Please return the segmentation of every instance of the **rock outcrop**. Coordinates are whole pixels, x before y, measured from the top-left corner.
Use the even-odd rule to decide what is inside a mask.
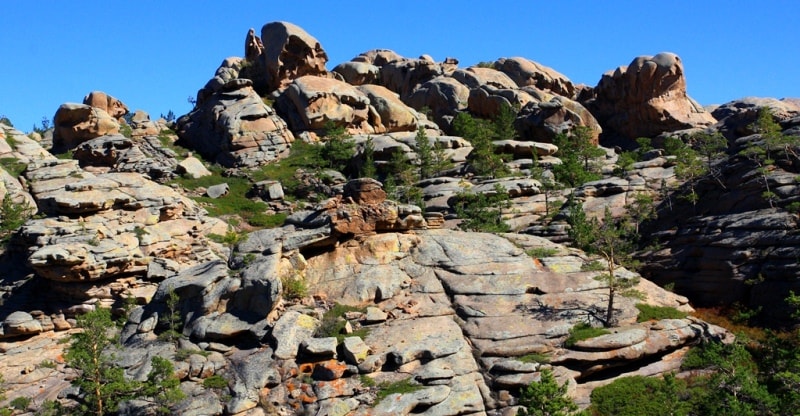
[[[229,167],[240,166],[252,167],[268,163],[279,158],[287,151],[294,140],[294,136],[285,123],[269,105],[265,104],[253,88],[250,80],[236,78],[227,82],[196,107],[193,111],[179,119],[176,127],[180,142],[190,148],[195,149],[207,159]]]
[[[593,89],[591,98],[581,97],[580,101],[590,110],[609,134],[615,134],[630,140],[640,137],[653,137],[665,131],[674,131],[694,127],[711,125],[715,122],[714,118],[697,103],[688,96],[686,90],[686,80],[682,61],[676,54],[663,52],[653,56],[641,56],[636,58],[627,66],[623,66],[603,75],[597,86]]]
[[[266,69],[267,81],[270,91],[279,90],[285,87],[295,79],[306,75],[315,76],[323,76],[327,75],[326,65],[328,58],[319,41],[298,26],[287,22],[272,22],[263,26],[261,30],[261,38],[264,48],[260,58]]]
[[[73,148],[84,141],[105,135],[119,134],[120,126],[118,121],[103,109],[84,104],[66,103],[60,106],[54,117],[53,147],[55,152],[62,152]]]
[[[124,119],[122,118],[129,113],[128,107],[121,101],[101,91],[93,91],[86,95],[83,100],[83,104],[100,109],[104,111],[113,118],[120,122]]]

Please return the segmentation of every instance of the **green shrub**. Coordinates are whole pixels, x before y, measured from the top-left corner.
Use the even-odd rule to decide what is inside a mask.
[[[279,227],[283,225],[287,217],[287,213],[279,213],[270,215],[259,212],[252,214],[248,221],[249,224],[255,227],[272,228]]]
[[[568,383],[564,383],[559,385],[550,369],[543,369],[541,372],[541,378],[539,382],[533,382],[521,390],[519,402],[521,409],[520,415],[527,416],[567,416],[573,414],[578,410],[578,406],[567,396]]]
[[[216,374],[204,379],[202,383],[203,387],[210,389],[222,389],[228,387],[228,381],[223,377]]]
[[[683,397],[686,390],[686,383],[668,374],[664,379],[649,377],[637,376],[620,378],[608,385],[596,388],[591,394],[591,406],[589,410],[590,414],[596,416],[639,416],[662,415],[688,415],[692,405]]]
[[[46,359],[41,362],[40,362],[38,367],[43,368],[47,368],[52,369],[56,368],[57,364],[54,361]]]
[[[21,396],[15,398],[10,402],[10,406],[15,409],[18,410],[23,410],[21,411],[27,410],[32,400],[30,397]]]
[[[486,193],[459,192],[456,197],[457,199],[454,208],[458,216],[463,221],[458,225],[462,230],[484,232],[493,232],[500,233],[509,231],[511,227],[502,219],[502,209],[507,209],[510,205],[510,198],[506,190],[500,184],[495,184],[494,192]]]
[[[303,278],[295,275],[296,276],[287,276],[282,279],[283,292],[282,293],[283,296],[289,299],[300,299],[308,295],[308,289]]]
[[[189,349],[181,348],[176,351],[175,356],[175,361],[182,361],[186,360],[189,356],[194,355],[200,355],[204,357],[208,357],[211,353],[209,351],[194,349]]]
[[[683,319],[688,315],[684,312],[680,311],[673,307],[648,305],[648,304],[639,303],[634,306],[639,310],[639,314],[637,318],[637,322],[644,322],[652,320],[671,319]]]
[[[611,333],[609,331],[603,328],[596,328],[586,323],[581,323],[574,326],[570,331],[570,335],[564,342],[565,347],[570,347],[574,345],[579,341]]]
[[[317,329],[314,336],[319,338],[328,337],[336,337],[340,343],[346,336],[357,336],[363,339],[370,331],[366,328],[362,328],[353,332],[352,334],[344,334],[343,332],[347,322],[343,317],[348,312],[364,312],[366,308],[340,304],[336,303],[330,310],[326,311],[323,316],[321,324]]]

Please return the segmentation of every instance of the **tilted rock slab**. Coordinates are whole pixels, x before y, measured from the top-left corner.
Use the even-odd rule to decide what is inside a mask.
[[[268,84],[271,91],[282,89],[295,79],[307,75],[318,76],[328,74],[325,67],[328,60],[328,56],[322,47],[319,41],[298,26],[287,22],[273,22],[264,25],[261,30],[261,40],[265,48],[260,58],[266,68]]]

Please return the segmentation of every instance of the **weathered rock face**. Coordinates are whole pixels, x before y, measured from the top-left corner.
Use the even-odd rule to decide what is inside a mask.
[[[382,85],[398,94],[402,100],[406,101],[409,96],[416,90],[417,86],[426,82],[438,76],[442,75],[442,70],[440,65],[430,60],[422,59],[404,59],[391,61],[381,66],[381,81]]]
[[[124,116],[129,113],[128,107],[121,101],[101,91],[93,91],[86,95],[83,100],[83,104],[98,108],[104,111],[112,117],[120,121],[121,121]]]
[[[86,141],[75,148],[73,156],[84,168],[91,167],[107,168],[108,172],[137,172],[147,176],[154,180],[165,181],[175,177],[175,173],[177,166],[176,154],[171,150],[162,146],[157,137],[153,136],[146,136],[139,138],[129,138],[119,135],[107,135]],[[100,172],[106,169],[95,169]]]
[[[31,191],[41,213],[49,217],[29,220],[19,233],[29,250],[28,264],[42,277],[61,282],[72,282],[102,280],[121,276],[146,275],[151,261],[157,258],[171,260],[182,267],[218,257],[210,251],[204,235],[208,233],[225,233],[226,226],[219,220],[205,217],[203,211],[192,201],[178,194],[170,188],[155,184],[136,173],[114,173],[95,175],[82,171],[74,160],[51,159],[31,162],[25,176],[31,182]]]
[[[628,139],[634,139],[640,137],[653,137],[663,132],[710,125],[715,122],[713,117],[686,94],[686,81],[682,62],[678,56],[672,53],[661,53],[654,56],[641,56],[636,58],[626,67],[619,67],[615,71],[604,74],[597,86],[593,89],[594,97],[582,102],[606,129],[608,133],[613,133]]]
[[[379,67],[365,62],[354,62],[350,61],[337,65],[332,71],[341,75],[348,84],[355,85],[373,84],[378,80],[380,72]]]
[[[280,157],[290,146],[295,138],[281,118],[277,116],[272,108],[266,105],[253,89],[251,81],[243,79],[232,79],[190,113],[180,118],[177,123],[177,132],[182,143],[196,150],[209,160],[213,160],[225,166],[256,166],[267,163]]]
[[[421,109],[425,107],[431,110],[434,121],[440,126],[444,127],[449,126],[452,119],[458,112],[467,108],[471,91],[467,87],[451,77],[440,76],[424,83],[415,89],[405,101],[412,107],[416,109]]]
[[[323,131],[329,123],[346,128],[351,131],[369,133],[374,132],[374,125],[379,122],[374,111],[370,106],[370,99],[357,88],[341,81],[313,76],[304,76],[296,79],[285,88],[277,103],[278,108],[286,115],[293,131]]]
[[[416,111],[404,104],[397,95],[384,87],[377,85],[362,85],[357,88],[368,97],[372,108],[380,117],[380,124],[375,127],[376,133],[404,131],[415,131],[417,127],[419,116]]]
[[[731,140],[750,135],[756,133],[750,126],[757,120],[759,108],[766,107],[770,109],[774,118],[783,124],[785,129],[800,123],[797,119],[800,115],[800,102],[784,99],[779,100],[772,98],[747,97],[732,101],[717,107],[710,113],[718,121],[714,128]]]
[[[133,137],[154,136],[158,135],[161,129],[151,120],[149,115],[147,112],[140,110],[136,110],[131,119],[130,126],[132,130],[131,134]]]
[[[84,104],[66,103],[60,106],[55,115],[53,122],[54,126],[53,141],[54,151],[70,150],[84,141],[105,135],[119,134],[120,125],[116,119],[112,117],[103,109]]]
[[[530,86],[543,90],[549,91],[554,94],[569,98],[575,97],[575,87],[567,77],[550,68],[524,58],[518,57],[512,58],[502,58],[496,61],[493,66],[498,70],[504,73],[517,84],[520,88]]]
[[[263,26],[261,30],[261,40],[265,46],[261,58],[267,72],[267,79],[270,91],[282,89],[295,79],[306,75],[317,76],[325,76],[327,72],[325,66],[329,58],[319,42],[301,28],[288,22],[272,22]]]
[[[779,152],[775,164],[767,173],[769,188],[775,199],[773,209],[763,195],[766,190],[763,176],[756,165],[741,157],[734,156],[716,166],[720,171],[718,179],[706,178],[693,185],[700,199],[693,205],[677,195],[672,197],[671,204],[664,203],[659,207],[658,220],[643,232],[651,237],[663,248],[642,254],[643,275],[660,284],[673,283],[676,291],[690,296],[695,304],[705,306],[731,305],[737,303],[752,309],[762,309],[758,317],[763,325],[778,326],[792,323],[789,314],[793,309],[784,303],[790,289],[799,293],[797,257],[800,253],[800,235],[797,231],[797,215],[781,208],[794,201],[799,190],[795,178],[798,171]],[[756,135],[740,139],[735,145],[747,140],[758,140]]]
[[[584,126],[590,128],[592,144],[599,144],[599,137],[603,130],[599,123],[589,111],[581,104],[568,98],[549,94],[528,87],[524,90],[536,99],[526,104],[521,108],[517,118],[516,126],[524,138],[540,142],[552,143],[556,135],[560,133],[566,133],[578,126]]]

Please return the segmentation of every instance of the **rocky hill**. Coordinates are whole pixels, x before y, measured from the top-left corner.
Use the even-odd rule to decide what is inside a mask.
[[[197,95],[195,109],[175,120],[156,120],[99,90],[57,109],[51,130],[27,135],[6,122],[0,124],[3,266],[0,312],[0,368],[9,400],[30,396],[32,411],[48,402],[74,407],[87,399],[71,382],[83,376],[65,358],[65,341],[80,331],[77,318],[98,308],[109,308],[120,321],[113,361],[129,380],[147,381],[157,356],[170,361],[184,397],[166,404],[170,414],[459,415],[512,415],[518,410],[520,391],[550,371],[568,387],[568,395],[585,408],[592,390],[627,375],[655,376],[678,371],[688,349],[702,341],[731,341],[729,332],[692,316],[692,305],[740,304],[763,311],[763,321],[787,324],[791,309],[777,307],[798,284],[797,197],[798,158],[790,138],[799,134],[800,106],[796,101],[747,98],[706,110],[688,96],[681,59],[671,52],[641,57],[602,76],[597,86],[576,85],[553,69],[519,56],[461,69],[457,59],[405,58],[389,50],[367,51],[329,71],[326,52],[318,40],[292,23],[274,22],[247,33],[243,57],[227,57]],[[642,197],[652,198],[654,211],[636,223],[644,237],[636,253],[643,278],[615,257],[596,257],[578,249],[572,237],[576,206],[590,218],[629,218],[632,209],[645,206]],[[724,136],[724,145],[702,160],[703,174],[687,175],[686,158],[673,149],[699,148],[698,133]],[[121,414],[156,414],[155,399],[143,397],[120,404]],[[608,327],[605,334],[575,341],[570,337],[579,326]],[[643,305],[664,307],[677,317],[643,319]],[[467,201],[498,197],[507,202],[464,212]],[[464,226],[495,214],[495,233]],[[776,132],[757,128],[761,108],[769,108]],[[564,174],[572,162],[590,174],[570,183]],[[612,282],[628,282],[639,296],[614,296],[616,288]]]

